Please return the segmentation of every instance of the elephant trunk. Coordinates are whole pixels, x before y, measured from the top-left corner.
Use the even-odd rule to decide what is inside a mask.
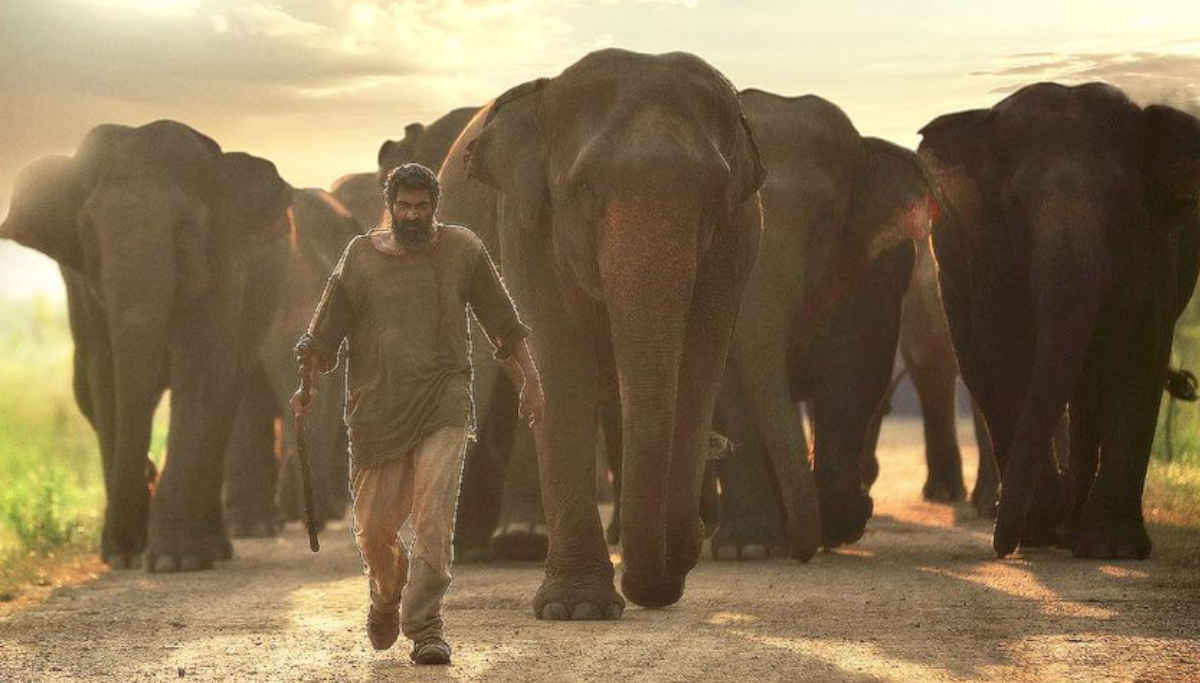
[[[669,516],[667,492],[678,486],[692,486],[692,482],[670,481],[677,398],[687,319],[697,272],[697,222],[689,221],[690,212],[647,199],[613,202],[607,206],[605,232],[599,254],[599,264],[610,322],[621,407],[623,448],[621,481],[622,535],[624,552],[626,596],[640,604],[653,606],[673,603],[679,595],[658,595],[657,586],[666,573],[666,532]],[[650,595],[631,594],[629,576],[639,576],[637,583]]]
[[[167,320],[143,309],[117,310],[108,321],[113,354],[115,420],[114,461],[107,484],[109,511],[116,549],[129,555],[139,552],[144,545],[149,506],[149,490],[147,486],[147,465],[153,415],[163,389],[163,369],[167,361]]]
[[[113,355],[114,461],[107,484],[110,529],[117,552],[134,555],[144,547],[149,509],[149,490],[147,484],[147,465],[153,415],[163,390],[168,359],[169,330],[173,317],[183,313],[173,309],[176,283],[173,234],[169,231],[132,230],[133,223],[148,218],[140,213],[123,211],[129,204],[116,203],[95,207],[90,223],[97,227],[99,253],[98,292],[104,303],[110,346]]]

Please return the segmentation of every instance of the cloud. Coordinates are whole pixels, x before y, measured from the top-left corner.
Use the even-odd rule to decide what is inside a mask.
[[[1184,49],[1158,51],[1148,50],[1127,53],[1031,54],[1013,55],[1008,59],[1027,62],[991,70],[973,71],[972,75],[1004,79],[1010,81],[990,89],[991,93],[1004,94],[1014,92],[1028,83],[1030,76],[1042,81],[1053,81],[1074,84],[1098,80],[1108,82],[1125,90],[1133,99],[1145,103],[1167,99],[1179,103],[1200,103],[1200,52]],[[1180,44],[1196,47],[1195,41]],[[1031,57],[1042,58],[1032,61],[1027,61]],[[1016,76],[1018,81],[1008,80]]]
[[[111,99],[149,103],[174,103],[186,99],[192,106],[221,106],[258,101],[261,108],[285,111],[325,99],[328,93],[350,94],[359,88],[370,91],[386,80],[435,76],[468,80],[480,86],[506,74],[524,78],[551,60],[547,56],[570,31],[565,24],[543,16],[546,0],[403,0],[399,2],[321,2],[282,4],[265,2],[200,3],[177,0],[169,12],[149,0],[126,0],[92,3],[16,0],[0,8],[0,39],[15,56],[0,75],[0,85],[11,97],[55,87]],[[413,97],[415,88],[398,88],[390,99],[395,105]]]

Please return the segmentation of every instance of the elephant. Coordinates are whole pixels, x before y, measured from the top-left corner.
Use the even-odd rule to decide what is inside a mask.
[[[625,603],[613,586],[614,573],[596,506],[594,447],[602,392],[611,387],[621,410],[623,537],[622,593],[636,604],[657,608],[677,602],[700,552],[701,522],[698,514],[702,462],[718,387],[743,288],[757,254],[762,222],[757,192],[765,173],[733,87],[720,72],[687,52],[650,55],[611,49],[590,53],[555,77],[533,80],[510,89],[480,111],[456,141],[442,166],[443,218],[466,221],[500,257],[502,277],[531,333],[528,341],[547,396],[546,414],[533,430],[549,537],[544,579],[533,601],[534,615],[543,619],[619,618]]]
[[[295,189],[292,202],[292,228],[287,249],[274,252],[258,271],[251,290],[257,293],[248,310],[263,333],[255,345],[254,363],[226,452],[226,515],[233,537],[270,537],[278,532],[281,515],[275,500],[276,483],[282,473],[285,481],[279,492],[285,519],[300,519],[303,513],[295,464],[295,425],[288,401],[298,382],[293,345],[307,326],[328,277],[348,242],[363,231],[349,210],[323,189]],[[307,421],[310,458],[312,462],[316,521],[320,527],[328,520],[342,518],[348,501],[347,441],[343,420],[344,375],[332,372],[317,379],[319,386]],[[282,467],[275,457],[275,420],[280,420]]]
[[[105,561],[118,568],[137,566],[143,554],[147,571],[201,570],[233,554],[220,512],[221,454],[230,431],[254,336],[247,314],[250,279],[267,254],[285,244],[291,189],[269,161],[243,153],[224,153],[215,141],[183,124],[162,119],[136,128],[105,123],[90,130],[73,157],[54,156],[35,161],[20,173],[0,235],[55,258],[64,274],[75,349],[74,387],[78,405],[97,431],[108,497],[100,550]],[[169,387],[171,408],[166,463],[150,497],[146,466],[152,416],[164,390]]]
[[[768,177],[761,191],[765,216],[762,250],[746,288],[717,405],[717,429],[737,443],[737,454],[718,463],[722,494],[719,528],[711,543],[714,555],[732,545],[740,558],[744,547],[782,545],[789,525],[819,520],[819,537],[808,539],[809,548],[832,547],[858,540],[874,507],[867,492],[877,472],[862,472],[862,461],[874,462],[874,444],[891,378],[899,331],[902,299],[915,260],[913,241],[929,233],[932,186],[915,153],[879,139],[861,136],[841,108],[813,94],[791,98],[750,88],[741,92],[742,106],[762,150]],[[813,420],[813,472],[808,473],[808,444],[797,403],[805,400]],[[804,487],[790,500],[787,471],[797,461],[804,464]]]
[[[992,107],[942,115],[923,127],[918,152],[935,176],[944,211],[933,227],[933,247],[939,266],[939,285],[961,374],[986,419],[1002,479],[993,538],[994,551],[1003,558],[1028,537],[1057,533],[1077,557],[1146,558],[1152,549],[1142,516],[1142,492],[1175,323],[1190,297],[1200,265],[1200,120],[1162,104],[1139,107],[1117,88],[1100,82],[1073,86],[1039,83],[1021,88]],[[1069,415],[1070,453],[1066,477],[1061,479],[1050,454],[1051,436],[1065,411]]]

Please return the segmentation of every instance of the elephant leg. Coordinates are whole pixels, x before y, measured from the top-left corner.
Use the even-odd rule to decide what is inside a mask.
[[[550,539],[545,568],[545,576],[533,602],[535,616],[542,619],[589,619],[618,617],[625,606],[613,585],[613,568],[603,536],[594,490],[594,447],[597,393],[595,363],[589,338],[568,328],[561,322],[556,325],[548,321],[539,328],[535,322],[535,351],[547,401],[543,422],[535,431],[541,487]]]
[[[735,456],[714,462],[721,489],[717,529],[711,540],[712,559],[738,559],[766,557],[775,546],[786,547],[788,543],[784,525],[786,516],[781,507],[781,498],[773,474],[766,446],[758,431],[753,415],[746,408],[747,397],[735,368],[732,364],[723,381],[716,414],[717,429],[737,445]],[[807,461],[808,446],[800,423],[801,451]]]
[[[171,417],[168,441],[168,456],[153,503],[146,557],[146,570],[153,572],[187,571],[211,568],[213,561],[229,555],[231,546],[224,530],[220,500],[223,458],[242,388],[238,380],[239,351],[236,321],[204,315],[207,309],[226,305],[215,300],[193,315],[193,320],[181,319],[173,336],[170,363],[171,393]],[[225,291],[224,296],[235,297],[234,293]]]
[[[1121,315],[1123,331],[1117,333],[1111,325],[1103,332],[1111,334],[1102,398],[1104,430],[1096,478],[1084,506],[1073,550],[1076,556],[1097,558],[1144,559],[1151,553],[1151,543],[1142,516],[1142,495],[1169,353],[1169,336],[1164,342],[1160,322],[1156,319],[1153,302],[1133,302]]]
[[[1052,441],[1051,458],[1043,469],[1035,487],[1035,496],[1020,543],[1021,547],[1039,547],[1063,545],[1066,534],[1066,522],[1070,513],[1071,490],[1068,479],[1064,473],[1069,456],[1069,440],[1070,410],[1069,405],[1056,426]]]
[[[987,423],[982,411],[973,399],[971,405],[973,422],[978,454],[977,473],[970,500],[980,518],[994,518],[999,497],[999,472],[991,438],[988,431]]]
[[[793,399],[788,359],[788,340],[777,334],[765,339],[756,338],[752,331],[740,325],[735,335],[728,373],[744,390],[744,408],[751,419],[749,423],[761,439],[775,489],[779,493],[789,545],[789,556],[802,561],[808,561],[820,546],[821,526],[816,484],[809,460],[808,445],[805,438],[802,417]],[[755,328],[776,329],[766,322],[771,319],[770,314],[761,310],[747,311],[744,304],[742,320],[756,320]],[[746,453],[744,460],[753,460],[753,453]]]
[[[547,274],[555,271],[547,251],[506,244],[504,254],[522,253],[522,260],[505,261],[504,279],[523,317],[534,331],[528,343],[539,372],[547,402],[542,422],[534,428],[541,492],[550,539],[543,580],[533,600],[533,614],[540,619],[616,619],[622,614],[624,601],[614,588],[614,570],[603,535],[595,491],[595,442],[598,393],[596,338],[601,331],[595,303],[577,290],[571,292],[572,307],[563,303],[564,294],[547,283]],[[514,237],[507,230],[502,236]]]
[[[881,414],[894,363],[900,327],[901,299],[912,269],[912,249],[907,245],[882,256],[870,272],[870,279],[837,308],[812,347],[815,382],[812,402],[814,422],[814,469],[821,506],[822,546],[831,547],[858,541],[873,511],[873,503],[863,482],[861,467],[865,448],[874,446],[874,428]]]
[[[962,472],[962,460],[956,433],[956,405],[955,394],[957,373],[952,354],[945,357],[924,359],[929,362],[911,364],[908,368],[921,405],[924,432],[927,478],[922,490],[923,498],[931,501],[952,502],[961,500],[966,496]]]
[[[235,419],[226,454],[225,512],[233,537],[272,537],[279,533],[279,513],[275,506],[275,489],[279,466],[275,453],[275,429],[276,407],[273,393],[262,372],[256,372],[249,377]]]

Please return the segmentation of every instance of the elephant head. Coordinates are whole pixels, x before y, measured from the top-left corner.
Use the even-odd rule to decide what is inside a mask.
[[[377,157],[378,166],[382,174],[389,170],[409,161],[413,160],[418,142],[425,131],[425,125],[415,122],[408,124],[405,128],[405,136],[400,140],[386,140],[380,147]]]
[[[855,175],[854,187],[844,235],[840,236],[818,285],[810,289],[813,295],[805,300],[806,320],[824,320],[834,305],[845,297],[849,288],[859,281],[872,262],[899,246],[928,238],[939,211],[933,179],[914,152],[879,138],[862,138],[864,155]]]
[[[522,313],[532,320],[536,347],[553,393],[559,370],[545,340],[586,329],[599,352],[613,354],[622,418],[625,593],[639,604],[671,604],[682,590],[682,577],[696,560],[690,544],[698,517],[702,453],[739,296],[755,256],[761,224],[756,194],[765,174],[734,89],[725,78],[696,57],[679,53],[651,56],[608,50],[592,53],[554,78],[529,81],[502,94],[465,130],[455,148],[465,145],[469,175],[498,192],[498,231],[505,276]],[[586,534],[548,503],[551,543],[548,567],[565,562],[566,534]],[[542,465],[543,498],[552,501],[561,482]],[[563,447],[553,425],[546,427],[547,448]],[[560,453],[542,454],[542,460],[571,457]],[[542,298],[552,288],[558,304]],[[574,421],[595,419],[582,411]],[[442,171],[456,160],[453,150]]]

